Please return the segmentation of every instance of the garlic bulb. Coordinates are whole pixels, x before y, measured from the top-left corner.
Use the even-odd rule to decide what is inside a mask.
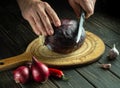
[[[100,64],[101,68],[106,69],[110,69],[111,68],[111,64],[101,64],[101,66]]]
[[[110,49],[108,57],[110,58],[108,59],[113,59],[117,58],[117,57],[119,54],[119,52],[115,45],[116,44],[114,44],[112,49]]]

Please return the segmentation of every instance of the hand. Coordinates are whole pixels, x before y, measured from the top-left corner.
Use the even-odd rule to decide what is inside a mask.
[[[23,17],[28,21],[32,28],[34,32],[38,35],[46,35],[44,36],[48,35],[52,35],[54,33],[51,23],[54,22],[52,23],[56,26],[60,26],[61,24],[60,20],[56,13],[47,2],[45,2],[38,0],[17,0],[19,6]]]
[[[69,3],[75,12],[78,17],[80,17],[81,7],[86,13],[86,18],[90,17],[94,12],[94,8],[96,0],[68,0],[69,2]]]

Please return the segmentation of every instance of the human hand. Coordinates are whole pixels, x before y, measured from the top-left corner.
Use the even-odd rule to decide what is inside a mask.
[[[60,20],[56,13],[52,8],[47,2],[45,2],[38,0],[17,0],[19,6],[23,17],[28,21],[32,28],[35,33],[35,34],[40,35],[46,35],[44,36],[48,35],[52,35],[54,33],[51,23],[54,22],[52,23],[56,26],[60,26],[61,24]]]
[[[77,16],[78,17],[80,17],[81,11],[81,7],[86,13],[86,18],[90,17],[94,12],[94,8],[96,0],[68,0],[70,5],[73,9]]]

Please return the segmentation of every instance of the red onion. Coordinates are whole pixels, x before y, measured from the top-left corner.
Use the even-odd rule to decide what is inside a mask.
[[[39,82],[43,82],[47,80],[49,76],[49,70],[47,66],[41,62],[39,61],[33,56],[32,60],[32,64],[31,68],[32,74],[34,81]]]
[[[14,79],[16,83],[22,83],[22,84],[26,83],[29,79],[29,72],[30,74],[29,69],[27,66],[21,66],[19,67],[15,70],[14,69],[13,75],[14,73],[13,77],[14,75]]]

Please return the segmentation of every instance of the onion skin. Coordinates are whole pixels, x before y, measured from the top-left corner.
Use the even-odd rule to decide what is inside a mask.
[[[50,36],[46,36],[45,38],[45,42],[44,43],[48,48],[49,49],[57,53],[66,54],[70,53],[76,50],[80,47],[81,47],[81,46],[84,42],[86,35],[84,30],[83,29],[81,37],[78,43],[76,42],[78,35],[77,37],[78,31],[78,22],[74,20],[68,19],[62,19],[61,22],[61,26],[59,27],[55,27],[53,24],[54,34]]]
[[[49,70],[47,66],[41,62],[39,61],[33,56],[32,61],[31,69],[33,78],[34,80],[35,81],[41,83],[39,82],[43,82],[47,80],[48,80],[49,74]]]
[[[19,67],[15,70],[13,72],[14,79],[16,83],[18,83],[25,84],[29,79],[30,74],[29,76],[30,73],[29,68],[26,66],[21,66]]]

